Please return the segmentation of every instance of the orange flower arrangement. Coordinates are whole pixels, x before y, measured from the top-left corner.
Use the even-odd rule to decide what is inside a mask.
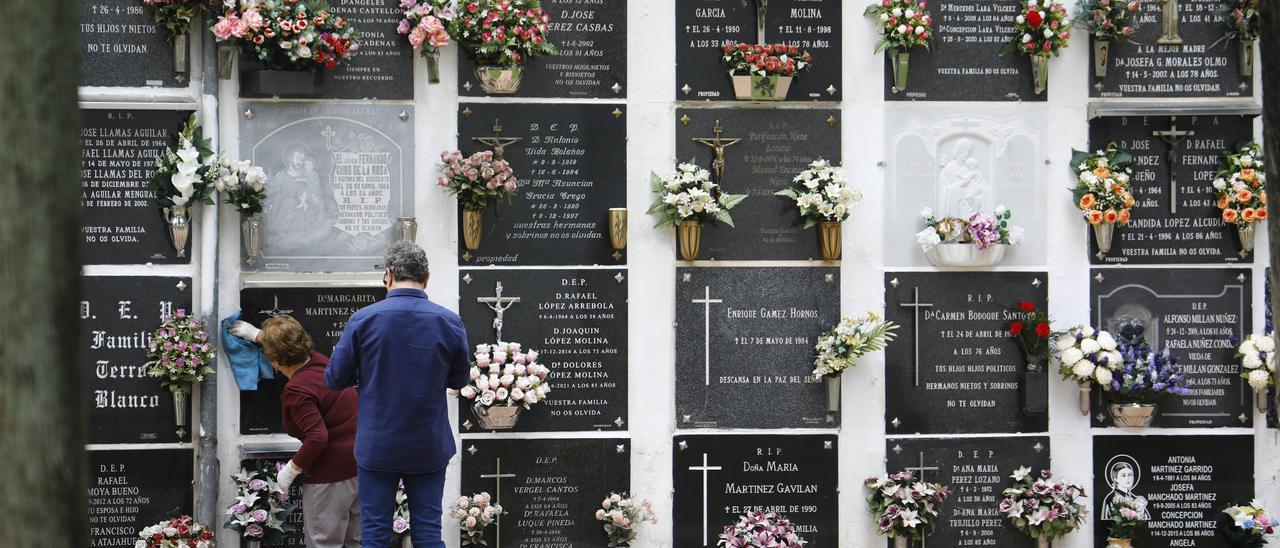
[[[1268,219],[1265,190],[1265,175],[1263,171],[1263,151],[1259,144],[1253,141],[1237,146],[1234,152],[1228,152],[1221,161],[1219,170],[1212,186],[1218,197],[1217,205],[1222,211],[1221,219],[1229,224],[1245,224],[1259,222]]]
[[[1130,167],[1131,157],[1127,152],[1121,151],[1115,143],[1109,143],[1106,149],[1091,153],[1083,151],[1073,151],[1072,170],[1077,182],[1073,189],[1076,205],[1082,212],[1085,219],[1091,225],[1106,223],[1127,224],[1132,216],[1130,210],[1136,202],[1128,188],[1132,173]]]

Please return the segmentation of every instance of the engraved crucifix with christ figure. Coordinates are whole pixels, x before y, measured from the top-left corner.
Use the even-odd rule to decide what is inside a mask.
[[[723,185],[723,175],[727,164],[725,158],[726,149],[731,146],[741,142],[742,138],[721,138],[724,131],[721,121],[717,118],[713,130],[714,137],[710,138],[705,137],[693,138],[693,141],[711,148],[713,153],[713,159],[711,165],[711,170],[715,175],[717,184]]]
[[[757,42],[762,44],[766,43],[766,22],[768,7],[768,0],[756,0],[757,30]]]
[[[481,297],[477,298],[477,302],[487,305],[495,314],[495,318],[492,324],[495,332],[496,341],[500,343],[503,342],[502,335],[502,331],[504,324],[504,317],[505,311],[515,304],[521,302],[521,297],[503,297],[503,286],[500,281],[496,283],[495,296],[491,297]]]
[[[1170,214],[1176,214],[1178,197],[1177,184],[1177,169],[1181,164],[1181,155],[1179,149],[1179,144],[1188,137],[1194,136],[1196,132],[1192,130],[1178,130],[1177,123],[1177,116],[1170,118],[1170,129],[1165,131],[1153,131],[1153,135],[1162,138],[1169,144],[1168,159],[1168,168],[1170,184]]]
[[[1162,8],[1162,31],[1161,35],[1157,40],[1157,44],[1164,45],[1179,45],[1183,44],[1183,40],[1180,35],[1179,30],[1179,0],[1158,0]]]

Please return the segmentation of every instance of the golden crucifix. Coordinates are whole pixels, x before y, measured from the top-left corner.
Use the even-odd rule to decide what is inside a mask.
[[[503,130],[499,119],[495,119],[494,125],[492,129],[493,133],[493,137],[481,137],[473,138],[472,141],[492,147],[495,159],[499,160],[503,160],[506,146],[513,145],[523,140],[519,137],[500,137]]]
[[[723,173],[726,167],[725,154],[725,149],[732,145],[740,143],[743,139],[739,138],[722,139],[723,128],[718,118],[713,129],[714,138],[693,138],[693,141],[711,148],[714,156],[711,164],[712,172],[715,174],[717,183],[723,184]]]

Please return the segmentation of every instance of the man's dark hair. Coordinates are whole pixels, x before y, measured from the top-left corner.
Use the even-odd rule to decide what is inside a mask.
[[[400,241],[393,244],[387,249],[385,257],[385,267],[390,270],[392,282],[409,281],[425,285],[429,277],[429,262],[425,251],[416,244],[408,241]]]

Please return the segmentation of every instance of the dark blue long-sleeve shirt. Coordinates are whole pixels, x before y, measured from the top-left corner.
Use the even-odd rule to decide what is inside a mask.
[[[456,452],[452,427],[448,415],[446,388],[460,389],[469,381],[470,353],[464,327],[458,315],[430,301],[424,291],[413,289],[392,289],[384,300],[361,309],[352,315],[325,371],[325,383],[332,391],[359,385],[359,407],[355,454],[358,465],[369,470],[406,473],[430,473],[444,468]]]

